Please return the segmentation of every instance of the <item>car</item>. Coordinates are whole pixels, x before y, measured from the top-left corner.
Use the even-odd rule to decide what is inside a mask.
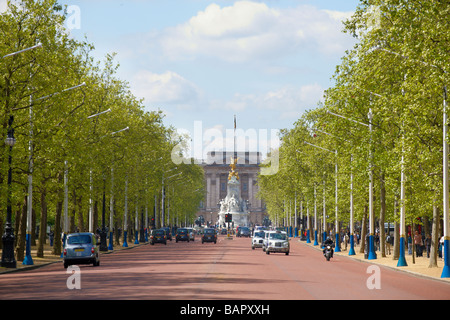
[[[188,229],[184,228],[178,228],[176,234],[176,241],[178,244],[178,241],[185,241],[189,242],[190,240]]]
[[[160,229],[155,229],[157,230],[152,230],[152,232],[150,238],[150,244],[153,245],[156,243],[162,243],[166,245],[167,243],[167,241],[166,230]]]
[[[263,252],[265,252],[266,246],[268,240],[269,234],[270,232],[274,232],[269,230],[265,230],[263,231],[264,233],[263,240],[263,244],[262,248]]]
[[[238,227],[238,229],[237,236],[240,237],[250,237],[251,235],[250,229],[247,227]]]
[[[220,234],[225,235],[227,235],[228,232],[226,228],[222,228],[220,232]]]
[[[100,264],[99,248],[97,244],[97,238],[95,234],[87,232],[81,233],[72,233],[67,235],[66,242],[63,253],[63,259],[64,269],[71,265],[80,264],[93,264],[93,266],[99,266]]]
[[[252,244],[251,246],[253,250],[256,248],[261,248],[263,247],[264,233],[265,235],[264,231],[257,231],[256,233],[255,231],[252,240]]]
[[[289,256],[290,249],[289,238],[286,232],[282,231],[274,231],[268,233],[268,236],[265,249],[266,254],[270,254],[272,252],[276,253],[279,252],[284,253]]]
[[[166,235],[166,239],[172,241],[172,239],[171,228],[169,227],[164,227],[160,228],[162,231],[163,229]]]
[[[188,230],[189,238],[190,241],[195,241],[195,230],[193,228],[187,227],[186,229]]]
[[[214,242],[216,245],[217,239],[217,234],[215,230],[216,229],[210,228],[205,228],[202,237],[202,244],[205,242]]]
[[[262,231],[267,230],[267,228],[263,226],[255,226],[253,232],[254,233],[258,231]]]

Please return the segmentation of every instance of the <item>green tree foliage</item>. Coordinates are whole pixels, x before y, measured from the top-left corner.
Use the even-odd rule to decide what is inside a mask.
[[[331,182],[335,160],[333,156],[307,146],[304,141],[338,152],[339,221],[348,221],[350,173],[353,173],[353,191],[356,219],[362,219],[368,204],[368,173],[372,168],[374,176],[375,213],[387,221],[399,221],[400,177],[403,161],[406,178],[406,195],[405,204],[408,224],[420,217],[422,221],[433,216],[433,208],[442,209],[442,164],[443,88],[448,85],[448,73],[450,45],[450,0],[419,1],[415,0],[361,0],[353,16],[344,23],[344,31],[358,39],[357,44],[344,55],[333,76],[334,85],[325,92],[323,104],[303,115],[295,124],[294,128],[285,132],[280,149],[280,170],[276,176],[261,177],[261,195],[264,199],[272,216],[276,207],[284,197],[291,197],[294,190],[311,201],[313,184],[319,185],[322,171],[330,182],[330,187],[327,193],[329,212],[333,207]],[[367,129],[369,109],[373,113],[372,133]],[[373,155],[373,165],[371,169],[369,155]],[[332,114],[339,114],[347,119]]]
[[[59,239],[64,197],[64,175],[68,180],[70,230],[88,230],[90,204],[95,208],[96,216],[94,230],[101,225],[102,196],[105,191],[108,208],[110,198],[114,203],[114,228],[122,228],[125,202],[125,182],[128,181],[128,226],[133,225],[135,206],[148,209],[149,214],[153,214],[154,198],[157,197],[157,216],[161,211],[160,205],[163,172],[173,169],[176,165],[171,162],[171,151],[183,138],[174,139],[174,129],[166,127],[163,122],[164,115],[159,111],[144,111],[143,101],[133,96],[127,83],[115,76],[119,66],[115,60],[115,54],[108,54],[102,63],[95,61],[91,54],[95,47],[86,41],[77,41],[71,38],[64,26],[66,15],[63,8],[54,0],[9,2],[7,11],[0,15],[0,106],[1,136],[6,137],[9,117],[13,115],[16,143],[13,149],[13,186],[12,200],[14,213],[26,212],[23,199],[28,195],[28,177],[32,172],[33,184],[33,208],[36,214],[38,224],[44,226],[48,223],[56,233],[55,239]],[[174,220],[190,221],[203,197],[203,172],[199,166],[192,164],[176,168],[183,171],[176,183],[170,184],[171,214]],[[8,157],[9,149],[1,138],[0,159],[1,207],[6,208]],[[42,47],[10,56],[3,56],[34,46],[40,42]],[[39,241],[41,253],[46,234],[43,226]],[[4,222],[6,209],[1,211],[0,218]],[[107,224],[109,226],[109,209],[107,209]],[[24,250],[20,246],[18,254]]]

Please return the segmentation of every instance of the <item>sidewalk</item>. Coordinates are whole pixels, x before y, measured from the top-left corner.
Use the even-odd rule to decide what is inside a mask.
[[[450,278],[441,278],[442,271],[444,266],[444,260],[438,257],[437,262],[438,268],[428,268],[429,262],[429,258],[426,257],[426,251],[422,257],[415,257],[415,263],[413,263],[413,257],[406,252],[405,258],[408,266],[401,267],[397,267],[398,260],[393,260],[392,258],[393,248],[391,248],[391,255],[386,254],[386,257],[381,257],[381,252],[376,250],[377,259],[369,260],[364,258],[364,253],[359,253],[360,249],[360,245],[355,245],[355,251],[356,255],[349,256],[348,253],[350,247],[349,243],[345,252],[341,246],[341,252],[335,252],[335,255],[344,256],[356,260],[372,264],[376,264],[385,266],[398,271],[407,272],[420,276],[442,281],[450,283]],[[297,240],[305,245],[312,247],[318,250],[323,250],[318,246],[314,246],[313,241],[309,244],[304,241]]]
[[[48,244],[44,244],[44,257],[40,258],[36,256],[37,250],[36,246],[31,246],[31,255],[34,265],[23,265],[21,261],[17,261],[16,268],[10,268],[0,267],[0,274],[4,273],[21,271],[30,270],[44,266],[49,264],[62,262],[63,258],[52,254],[52,247]],[[110,250],[104,252],[100,252],[100,254],[110,254],[122,250],[131,249],[143,245],[149,244],[149,242],[134,244],[134,241],[128,241],[128,247],[122,247],[122,244],[114,246],[112,251]],[[0,258],[1,256],[2,250],[0,250]]]

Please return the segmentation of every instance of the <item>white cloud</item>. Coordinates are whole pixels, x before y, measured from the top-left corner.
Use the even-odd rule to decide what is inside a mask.
[[[213,56],[226,61],[239,62],[268,57],[274,58],[307,50],[313,50],[325,54],[342,54],[352,40],[349,36],[341,33],[342,25],[341,20],[350,16],[350,13],[324,10],[320,10],[312,6],[304,5],[289,9],[281,9],[271,8],[263,3],[247,1],[239,1],[230,6],[222,7],[216,4],[212,4],[185,23],[165,30],[160,35],[160,43],[166,55],[174,59],[183,59],[201,56]]]
[[[0,0],[0,14],[3,13],[5,13],[7,11],[8,7],[7,0]]]
[[[211,109],[221,109],[225,106],[227,110],[238,111],[253,111],[255,115],[265,113],[265,111],[275,111],[279,114],[279,119],[298,118],[305,110],[315,108],[318,102],[323,99],[324,88],[318,84],[314,83],[299,87],[287,86],[259,94],[235,94],[231,101],[220,103],[220,101],[214,101],[210,106]],[[267,113],[271,115],[272,113]]]
[[[131,82],[132,92],[139,98],[144,98],[147,103],[153,104],[166,103],[184,105],[196,101],[199,97],[200,91],[195,85],[178,74],[172,71],[168,71],[161,74],[153,73],[149,71],[143,70],[135,74]]]

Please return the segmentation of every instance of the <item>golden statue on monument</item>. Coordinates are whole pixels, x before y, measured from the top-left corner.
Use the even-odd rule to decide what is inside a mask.
[[[230,166],[231,170],[229,174],[228,179],[229,181],[231,178],[231,177],[235,176],[237,180],[239,180],[239,176],[237,171],[234,169],[236,169],[236,165],[239,158],[233,159],[235,158],[231,157],[231,162]]]

